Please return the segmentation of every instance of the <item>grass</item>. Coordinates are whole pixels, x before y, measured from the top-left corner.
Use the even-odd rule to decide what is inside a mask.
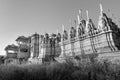
[[[120,65],[114,64],[110,62],[106,61],[105,61],[102,63],[95,61],[94,63],[90,62],[79,62],[77,66],[74,66],[74,63],[71,61],[70,61],[66,63],[57,63],[57,62],[49,64],[49,65],[32,64],[26,65],[0,65],[0,80],[120,80]]]

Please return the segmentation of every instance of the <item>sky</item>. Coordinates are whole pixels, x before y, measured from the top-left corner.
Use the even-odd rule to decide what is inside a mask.
[[[36,32],[40,34],[45,34],[46,32],[50,34],[53,33],[57,33],[57,28],[61,33],[62,29],[61,25],[64,24],[66,30],[68,30],[72,24],[73,26],[74,24],[74,20],[77,20],[78,10],[81,9],[82,9],[83,13],[82,14],[84,19],[86,19],[86,15],[85,11],[88,10],[89,12],[89,17],[92,19],[96,26],[97,26],[100,9],[99,8],[99,3],[101,2],[103,6],[103,11],[109,15],[108,10],[109,9],[113,15],[113,17],[115,20],[116,21],[119,17],[120,19],[120,0],[0,0],[0,55],[5,55],[5,53],[4,48],[8,45],[15,43],[16,43],[15,40],[18,36],[23,36],[21,35],[28,36],[29,36],[35,33]]]

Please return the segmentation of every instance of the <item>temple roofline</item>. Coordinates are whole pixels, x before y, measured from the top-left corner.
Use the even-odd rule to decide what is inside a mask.
[[[13,44],[11,45],[6,46],[4,50],[18,50],[18,46],[17,46]]]
[[[14,41],[17,41],[28,42],[30,37],[20,36]]]

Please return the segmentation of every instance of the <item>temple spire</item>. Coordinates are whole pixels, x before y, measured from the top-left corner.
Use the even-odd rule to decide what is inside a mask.
[[[89,17],[88,10],[86,10],[87,21],[86,22],[86,32],[90,31],[89,30],[89,27],[88,29],[89,26],[88,27],[89,22]]]
[[[79,13],[77,16],[78,24],[80,24],[80,22],[82,19],[82,8],[81,10],[80,8]]]
[[[74,23],[75,29],[77,27],[77,23],[75,19],[74,21]]]
[[[64,33],[65,30],[64,25],[62,23],[62,29]]]
[[[82,9],[79,10],[80,20],[82,20]]]
[[[78,14],[77,16],[78,24],[80,24],[80,19]]]
[[[88,11],[87,9],[86,12],[87,20],[89,20],[89,16]]]
[[[100,4],[100,13],[102,16],[103,12],[103,8],[101,2]]]

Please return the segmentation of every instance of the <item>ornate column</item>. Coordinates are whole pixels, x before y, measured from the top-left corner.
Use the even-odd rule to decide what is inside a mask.
[[[64,30],[64,25],[62,25],[63,32],[62,33],[62,39],[61,37],[62,41],[61,39],[62,47],[62,54],[64,58],[65,56],[65,51],[64,38],[64,34],[65,28]]]

